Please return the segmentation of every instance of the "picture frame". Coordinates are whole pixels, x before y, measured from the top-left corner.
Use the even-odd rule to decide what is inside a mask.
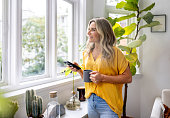
[[[153,20],[154,21],[159,21],[160,23],[160,25],[155,26],[151,27],[151,32],[166,32],[166,14],[162,14],[158,15],[154,15]]]

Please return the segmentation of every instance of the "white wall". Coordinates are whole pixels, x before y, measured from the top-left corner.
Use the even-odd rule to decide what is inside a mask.
[[[136,75],[138,76],[133,77],[133,81],[130,85],[129,83],[128,94],[127,111],[127,115],[131,116],[135,118],[149,118],[152,108],[156,96],[160,96],[161,94],[162,89],[166,88],[170,88],[170,58],[170,54],[169,52],[170,48],[169,43],[170,45],[170,33],[169,29],[170,25],[168,22],[168,16],[170,16],[170,11],[168,11],[170,1],[166,0],[160,0],[162,1],[156,0],[140,0],[140,4],[142,8],[143,8],[149,5],[154,2],[156,3],[155,7],[152,9],[152,13],[156,15],[157,14],[166,14],[167,16],[167,23],[166,28],[167,26],[167,31],[164,33],[151,33],[150,28],[147,28],[141,31],[147,35],[147,39],[143,46],[142,47],[143,50],[141,51],[142,59],[142,63],[141,67],[142,71],[142,76]]]
[[[149,118],[151,113],[152,107],[156,96],[160,96],[161,94],[162,89],[166,88],[170,88],[170,54],[169,52],[170,48],[169,43],[170,45],[170,31],[169,29],[170,25],[168,22],[168,17],[170,16],[170,12],[169,7],[170,1],[166,0],[140,0],[141,9],[149,5],[154,2],[155,2],[155,6],[152,10],[151,12],[156,15],[157,14],[166,14],[167,18],[167,26],[166,24],[167,29],[165,33],[151,33],[150,28],[146,28],[141,32],[146,34],[147,35],[147,39],[142,47],[141,56],[142,54],[142,63],[141,67],[142,71],[142,76],[138,76],[133,77],[133,81],[130,85],[129,83],[128,93],[127,114],[127,115],[131,116],[135,118]]]
[[[142,6],[146,6],[154,2],[156,4],[152,11],[153,14],[166,14],[167,18],[167,23],[166,28],[167,26],[167,31],[164,33],[151,33],[150,28],[145,29],[147,30],[142,31],[147,34],[147,39],[143,47],[143,76],[141,79],[141,85],[140,102],[140,106],[141,118],[148,118],[151,112],[153,103],[156,96],[160,96],[161,94],[162,89],[166,88],[170,88],[170,54],[169,52],[170,48],[169,43],[170,45],[170,25],[168,21],[170,15],[170,11],[169,7],[170,1],[168,0],[142,0],[141,3]]]
[[[93,17],[104,17],[105,15],[105,0],[93,0]]]
[[[86,0],[86,10],[87,14],[86,12],[86,18],[87,22],[86,22],[88,25],[89,20],[96,17],[104,17],[105,15],[105,0]]]
[[[86,27],[87,27],[89,20],[93,18],[93,0],[86,0]]]
[[[157,14],[166,14],[167,18],[167,26],[166,24],[167,29],[165,33],[151,33],[150,28],[147,28],[141,31],[147,35],[147,39],[143,46],[142,47],[141,56],[142,54],[142,59],[143,64],[141,65],[142,69],[142,75],[137,75],[133,77],[133,81],[130,85],[129,83],[128,92],[127,111],[127,115],[136,118],[149,118],[151,112],[155,97],[161,95],[161,93],[162,89],[166,88],[170,88],[170,52],[169,54],[170,46],[170,33],[169,29],[170,25],[168,21],[168,19],[170,15],[170,11],[169,7],[170,1],[166,0],[140,0],[140,4],[142,8],[143,8],[147,6],[154,2],[156,3],[155,7],[152,9],[152,13],[156,15]],[[102,17],[106,16],[105,14],[104,1],[100,0],[94,0],[93,5],[93,16],[96,17]]]

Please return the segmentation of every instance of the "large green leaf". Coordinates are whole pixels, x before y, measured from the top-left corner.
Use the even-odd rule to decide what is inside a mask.
[[[120,40],[124,39],[128,39],[132,40],[134,39],[127,36],[125,37],[121,37],[117,38]]]
[[[124,28],[125,32],[124,35],[128,35],[132,33],[136,28],[137,24],[136,26],[136,23],[133,23],[128,26]]]
[[[131,14],[126,16],[124,16],[117,18],[117,22],[121,22],[120,21],[128,19],[136,16],[136,14],[134,13]]]
[[[112,28],[113,32],[114,30],[114,29],[120,26],[120,24],[116,23],[115,24]]]
[[[142,36],[140,36],[138,40],[141,40],[143,43],[146,39],[146,35],[145,34]]]
[[[138,11],[138,6],[132,2],[127,2],[124,7],[125,10],[132,11]]]
[[[119,9],[123,8],[126,3],[127,2],[122,1],[119,3],[117,3],[116,8]]]
[[[148,11],[152,9],[155,5],[155,3],[153,3],[147,7],[139,12],[140,13],[142,13],[144,11]]]
[[[125,30],[120,26],[116,28],[115,27],[114,32],[116,37],[118,37],[122,36],[125,32]]]
[[[136,61],[132,63],[129,64],[135,66],[136,68]]]
[[[62,72],[63,73],[64,71],[65,75],[66,76],[72,72],[71,69],[70,70],[67,66]]]
[[[140,63],[138,59],[137,58],[136,64],[137,62],[138,68],[140,67]]]
[[[137,58],[138,60],[137,53],[131,53],[127,55],[125,55],[125,56],[127,60],[131,63],[132,63],[136,62]]]
[[[138,4],[138,0],[124,0],[128,2],[134,2],[132,3]]]
[[[136,53],[136,51],[137,53],[136,48],[132,48],[132,53]]]
[[[150,24],[151,23],[154,16],[153,16],[151,12],[148,12],[147,14],[143,16],[143,19],[148,23],[146,24]]]
[[[119,48],[123,51],[127,51],[126,52],[130,53],[130,48],[126,46],[119,45],[118,48]]]
[[[106,18],[111,24],[113,27],[115,25],[116,21],[117,18],[113,19],[111,17],[107,17],[109,18]]]
[[[130,48],[134,48],[139,47],[142,43],[142,41],[140,40],[135,40],[133,41],[127,44],[129,45],[126,45]]]
[[[138,17],[137,19],[138,23],[141,19],[141,17]]]
[[[160,22],[158,21],[153,21],[149,24],[147,24],[140,27],[139,30],[143,28],[150,27],[152,27],[160,24]]]
[[[134,65],[130,64],[130,70],[132,74],[133,77],[136,73],[136,67]]]

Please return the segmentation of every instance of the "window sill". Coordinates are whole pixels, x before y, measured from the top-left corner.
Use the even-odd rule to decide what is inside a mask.
[[[6,92],[8,92],[4,95],[7,97],[10,97],[20,95],[24,93],[25,93],[25,91],[29,89],[33,89],[37,91],[38,90],[44,89],[52,86],[62,86],[68,84],[72,82],[72,77],[70,77],[65,79],[59,80],[53,79],[53,80],[50,78],[46,78],[42,80],[44,81],[40,80],[34,80],[36,81],[26,82],[22,83],[17,86],[4,86],[0,88],[1,89],[5,91]],[[142,78],[143,75],[140,73],[138,73],[132,77],[135,79],[139,79]],[[76,76],[78,77],[75,77],[75,82],[78,81],[82,81],[80,76]]]
[[[38,93],[38,90],[45,89],[49,87],[56,86],[58,87],[61,86],[71,83],[72,83],[72,78],[70,78],[59,80],[54,80],[50,82],[49,83],[49,78],[45,78],[48,80],[48,84],[47,81],[42,82],[44,83],[41,82],[40,84],[36,85],[33,86],[33,84],[31,87],[27,87],[29,84],[29,86],[34,83],[36,82],[34,81],[28,83],[28,81],[26,85],[26,83],[22,83],[22,86],[21,83],[18,87],[12,86],[6,86],[2,88],[5,92],[8,92],[4,95],[7,97],[11,97],[20,95],[24,93],[25,93],[25,91],[29,89],[29,90],[32,89],[36,90]],[[75,82],[82,81],[80,76],[76,76],[78,77],[75,77]],[[16,89],[13,89],[14,88]]]
[[[136,73],[133,77],[134,79],[138,79],[142,78],[143,74],[139,73]]]

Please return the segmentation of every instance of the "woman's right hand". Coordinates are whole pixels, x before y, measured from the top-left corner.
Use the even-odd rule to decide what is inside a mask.
[[[74,72],[78,72],[78,70],[76,68],[72,67],[71,67],[67,65],[67,67],[73,71]],[[74,62],[72,63],[76,65],[79,66],[78,63]]]

